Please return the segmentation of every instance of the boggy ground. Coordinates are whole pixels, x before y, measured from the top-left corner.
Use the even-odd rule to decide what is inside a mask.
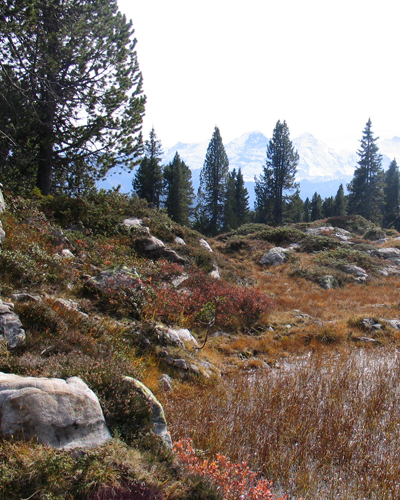
[[[27,334],[26,344],[12,351],[1,343],[0,370],[35,376],[82,376],[98,395],[114,439],[105,450],[94,451],[75,461],[67,453],[48,450],[35,444],[2,443],[0,453],[0,498],[105,498],[113,493],[116,498],[134,498],[145,483],[147,498],[209,500],[222,498],[214,486],[185,472],[155,442],[145,421],[139,418],[134,394],[126,394],[122,381],[124,374],[137,377],[150,387],[163,402],[174,441],[190,437],[207,460],[221,452],[235,462],[247,460],[252,469],[275,484],[273,491],[293,499],[399,499],[399,354],[400,333],[388,321],[400,318],[398,265],[379,257],[378,248],[400,248],[397,231],[383,230],[358,217],[349,217],[279,228],[251,224],[209,241],[213,254],[199,247],[200,234],[174,224],[163,214],[118,193],[101,193],[81,200],[43,198],[28,200],[7,195],[8,211],[1,216],[6,235],[0,256],[0,281],[2,300],[9,301],[16,292],[41,297],[14,303]],[[140,251],[147,231],[119,224],[125,217],[139,217],[151,232],[183,257],[185,264],[173,263]],[[135,269],[140,278],[135,284],[108,288],[104,293],[94,292],[85,285],[91,277],[122,264]],[[200,344],[209,336],[203,350],[159,342],[159,323],[167,327],[189,328]],[[262,255],[274,246],[286,247],[296,244],[284,265],[268,267],[258,264]],[[347,264],[362,267],[369,276],[362,284],[343,270]],[[328,290],[321,288],[320,277],[331,274],[337,286]],[[348,243],[341,243],[330,226],[350,231]],[[164,372],[172,377],[172,390],[166,393],[159,379]],[[72,300],[78,309],[64,309],[58,300]],[[218,281],[208,275],[217,267],[222,278]],[[324,227],[320,234],[307,234],[306,229]],[[186,247],[175,244],[176,235],[186,240]],[[179,285],[172,285],[173,278],[189,277]],[[62,248],[71,250],[73,257],[62,257]],[[185,363],[202,368],[184,370]]]

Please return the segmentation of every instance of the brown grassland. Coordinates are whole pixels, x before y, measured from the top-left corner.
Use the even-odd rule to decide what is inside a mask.
[[[26,200],[7,195],[8,210],[1,218],[6,235],[0,255],[0,284],[2,300],[9,301],[16,291],[42,296],[39,302],[20,301],[14,305],[27,333],[26,344],[12,351],[0,344],[0,371],[36,376],[81,376],[98,395],[114,439],[104,448],[76,456],[33,443],[0,442],[0,500],[109,499],[222,500],[221,492],[213,484],[185,472],[171,455],[162,450],[151,432],[145,410],[123,384],[123,375],[138,377],[163,403],[173,440],[191,439],[200,456],[211,464],[218,453],[235,463],[246,461],[257,477],[273,481],[272,493],[294,500],[395,500],[400,498],[400,334],[388,321],[400,318],[400,275],[383,276],[381,270],[394,265],[376,255],[377,248],[399,246],[397,231],[385,231],[390,241],[377,244],[366,236],[383,232],[357,217],[315,222],[312,227],[335,225],[351,231],[350,244],[341,244],[330,229],[319,236],[306,235],[307,224],[277,228],[251,224],[210,241],[214,254],[198,247],[199,233],[172,223],[164,214],[117,193],[100,193],[84,200],[42,198]],[[161,239],[186,259],[184,265],[146,257],[138,248],[146,233],[119,225],[124,217],[141,217],[154,236]],[[84,285],[87,278],[122,264],[135,269],[141,278],[135,286],[111,284],[105,293],[94,292]],[[208,338],[203,349],[156,343],[158,323],[171,327],[190,328],[200,344]],[[301,244],[281,266],[260,266],[260,257],[273,246],[285,246]],[[347,264],[363,267],[370,277],[361,284],[343,270]],[[211,371],[182,369],[167,361],[174,358],[213,367]],[[57,298],[72,299],[87,316],[60,307]],[[319,279],[330,274],[337,280],[335,288],[322,289]],[[172,390],[167,393],[159,381],[164,372],[172,377]],[[63,246],[72,250],[74,258],[66,261],[59,252]],[[174,287],[170,282],[186,273],[191,276],[182,284]],[[213,280],[208,275],[218,265],[222,280]],[[186,247],[173,244],[176,235],[188,242]],[[60,227],[66,239],[60,241]]]

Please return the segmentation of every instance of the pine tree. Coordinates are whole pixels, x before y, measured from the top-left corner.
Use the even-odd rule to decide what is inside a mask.
[[[348,185],[349,194],[348,201],[348,212],[351,214],[358,214],[372,221],[377,222],[381,220],[384,197],[383,188],[384,173],[381,166],[382,158],[377,147],[376,142],[378,138],[374,138],[371,128],[371,120],[369,119],[365,127],[361,141],[361,146],[357,153],[359,157],[358,166],[355,171],[352,181]]]
[[[226,197],[224,211],[224,231],[228,231],[238,228],[238,223],[235,209],[236,199],[236,170],[234,169],[228,173],[226,181]]]
[[[323,215],[322,208],[322,199],[320,195],[316,192],[315,192],[312,198],[310,206],[310,215],[311,221],[319,220],[322,219]]]
[[[181,159],[177,151],[173,161],[164,167],[164,183],[165,205],[168,214],[172,220],[179,224],[189,226],[192,209],[193,201],[195,197],[191,179],[191,171]]]
[[[395,158],[391,163],[388,169],[385,174],[384,193],[384,204],[385,216],[390,214],[397,218],[400,212],[400,175],[398,166]]]
[[[140,198],[145,199],[152,205],[157,208],[160,208],[163,191],[163,172],[161,164],[162,156],[163,154],[161,142],[157,137],[153,127],[149,134],[149,138],[145,143],[145,156],[141,162],[137,170],[134,178],[132,182],[134,193]]]
[[[217,234],[223,229],[225,222],[225,209],[227,185],[227,181],[229,169],[229,162],[218,127],[215,127],[213,135],[208,147],[204,164],[200,174],[200,184],[198,192],[198,204],[196,208],[196,227],[205,234],[213,236]]]
[[[332,196],[325,198],[322,204],[322,214],[324,218],[328,218],[333,216],[334,214],[334,210],[335,200],[333,196]]]
[[[311,221],[311,203],[308,197],[307,197],[304,203],[303,210],[303,221],[307,223]]]
[[[341,217],[346,215],[347,209],[347,199],[344,193],[344,189],[343,184],[341,184],[338,189],[337,193],[335,197],[334,206],[334,214],[335,216],[339,216]]]
[[[235,202],[234,211],[236,216],[238,227],[248,222],[249,218],[249,196],[247,188],[245,187],[244,178],[241,169],[240,167],[236,175],[235,188]]]
[[[142,91],[142,79],[138,65],[132,26],[119,11],[116,0],[31,0],[27,2],[0,2],[0,27],[0,113],[7,113],[8,123],[0,118],[0,150],[6,159],[1,175],[1,181],[19,187],[15,181],[20,177],[20,189],[36,186],[45,194],[85,188],[85,183],[101,178],[111,167],[122,166],[130,169],[137,164],[142,151],[141,127],[145,101]]]
[[[287,207],[287,217],[288,221],[295,223],[301,222],[303,220],[304,204],[300,196],[299,190],[297,190],[291,197],[290,201]]]
[[[272,197],[271,201],[273,213],[273,219],[275,224],[282,224],[285,205],[290,198],[290,192],[296,189],[295,177],[299,160],[299,156],[292,144],[288,127],[285,121],[282,123],[278,121],[273,132],[273,136],[268,145],[267,152],[267,158],[263,173],[256,181],[256,206],[264,209],[269,208],[269,202],[258,198],[260,196]]]

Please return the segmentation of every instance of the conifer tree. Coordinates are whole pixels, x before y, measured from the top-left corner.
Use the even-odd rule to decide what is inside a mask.
[[[334,205],[335,201],[333,195],[329,197],[325,198],[323,202],[322,203],[322,214],[324,218],[332,217],[334,214]]]
[[[310,206],[310,215],[311,221],[322,219],[323,215],[322,208],[322,199],[320,195],[316,192],[315,192],[312,198]]]
[[[235,188],[235,200],[234,211],[236,216],[238,227],[248,222],[249,218],[249,196],[247,188],[245,187],[244,178],[241,169],[240,167],[236,175]]]
[[[311,221],[311,203],[308,196],[304,202],[303,209],[303,221],[307,223]]]
[[[134,193],[140,198],[145,199],[156,208],[160,208],[163,189],[163,173],[161,163],[163,153],[161,143],[157,138],[157,137],[153,127],[149,134],[149,138],[145,143],[145,156],[141,162],[137,170],[134,178],[132,182]]]
[[[344,193],[344,189],[343,184],[341,184],[338,189],[334,202],[334,214],[335,216],[339,216],[341,217],[346,215],[347,209],[347,201],[346,197]]]
[[[224,210],[224,231],[228,231],[238,228],[238,223],[235,209],[236,197],[236,170],[233,168],[232,172],[228,172],[226,182],[226,198]]]
[[[358,214],[372,221],[377,222],[381,219],[384,197],[383,189],[384,173],[381,166],[382,161],[382,157],[376,144],[378,138],[374,138],[371,128],[371,120],[369,119],[364,129],[361,141],[361,146],[357,153],[359,157],[358,166],[355,170],[352,181],[348,185],[349,194],[348,199],[348,212],[351,214]]]
[[[195,197],[191,179],[191,171],[181,159],[177,151],[173,161],[164,167],[164,185],[165,205],[168,214],[172,220],[179,224],[189,226],[190,224],[190,217],[192,213],[192,209],[193,201]]]
[[[200,184],[198,192],[198,204],[196,208],[196,227],[205,234],[213,236],[219,233],[223,228],[225,224],[225,209],[227,190],[227,181],[229,169],[229,162],[218,127],[215,127],[212,138],[208,146],[206,156],[203,167],[200,174]]]
[[[116,0],[30,0],[26,1],[4,1],[0,3],[0,114],[7,117],[7,121],[0,119],[0,147],[5,161],[2,165],[1,180],[17,189],[31,189],[36,185],[44,195],[84,188],[86,184],[103,177],[110,168],[121,166],[132,170],[142,153],[141,123],[144,112],[145,98],[142,94],[142,78],[138,65],[132,26],[119,11]]]
[[[264,196],[271,197],[272,208],[273,212],[273,220],[275,224],[281,224],[283,221],[284,209],[287,202],[290,198],[290,192],[296,189],[295,178],[299,157],[292,144],[288,127],[285,121],[282,123],[278,121],[273,132],[273,136],[268,145],[267,152],[267,158],[263,173],[258,180],[256,177],[256,207],[268,208],[269,202],[258,198]]]
[[[385,174],[384,193],[384,208],[386,216],[390,214],[397,218],[400,212],[400,175],[398,166],[395,158],[391,163],[388,169]]]
[[[291,197],[290,201],[287,208],[287,217],[288,221],[296,223],[303,221],[304,204],[300,196],[299,190],[297,190]]]

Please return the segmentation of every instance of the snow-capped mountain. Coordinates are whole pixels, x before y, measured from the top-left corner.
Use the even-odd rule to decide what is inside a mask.
[[[300,159],[297,177],[298,181],[305,179],[311,180],[316,179],[333,180],[345,176],[352,175],[357,161],[356,153],[346,152],[339,153],[317,139],[309,133],[306,133],[293,140],[294,147],[298,150]],[[260,175],[265,164],[267,147],[269,140],[260,132],[255,131],[246,133],[225,145],[231,169],[240,167],[246,181],[253,181],[255,175]],[[164,157],[166,163],[171,161],[176,151],[192,170],[202,168],[207,149],[208,143],[201,143],[185,144],[179,143],[167,150]]]
[[[352,177],[358,160],[357,151],[336,151],[309,133],[305,133],[293,140],[293,144],[300,157],[296,179],[300,184],[300,194],[303,200],[307,197],[311,198],[314,192],[318,192],[322,197],[334,196],[340,184],[345,187]],[[269,139],[258,131],[250,131],[228,143],[225,146],[231,170],[241,168],[250,196],[250,205],[254,200],[254,177],[261,175],[266,158],[266,152]],[[196,192],[198,187],[200,170],[203,166],[209,141],[194,143],[178,143],[171,148],[166,149],[163,158],[163,164],[170,163],[177,151],[181,158],[192,169],[192,180]],[[400,137],[382,140],[376,142],[383,157],[382,166],[387,169],[391,161],[395,158],[400,162]],[[131,192],[133,174],[118,170],[104,180],[98,186],[107,189],[121,184],[121,192]]]

